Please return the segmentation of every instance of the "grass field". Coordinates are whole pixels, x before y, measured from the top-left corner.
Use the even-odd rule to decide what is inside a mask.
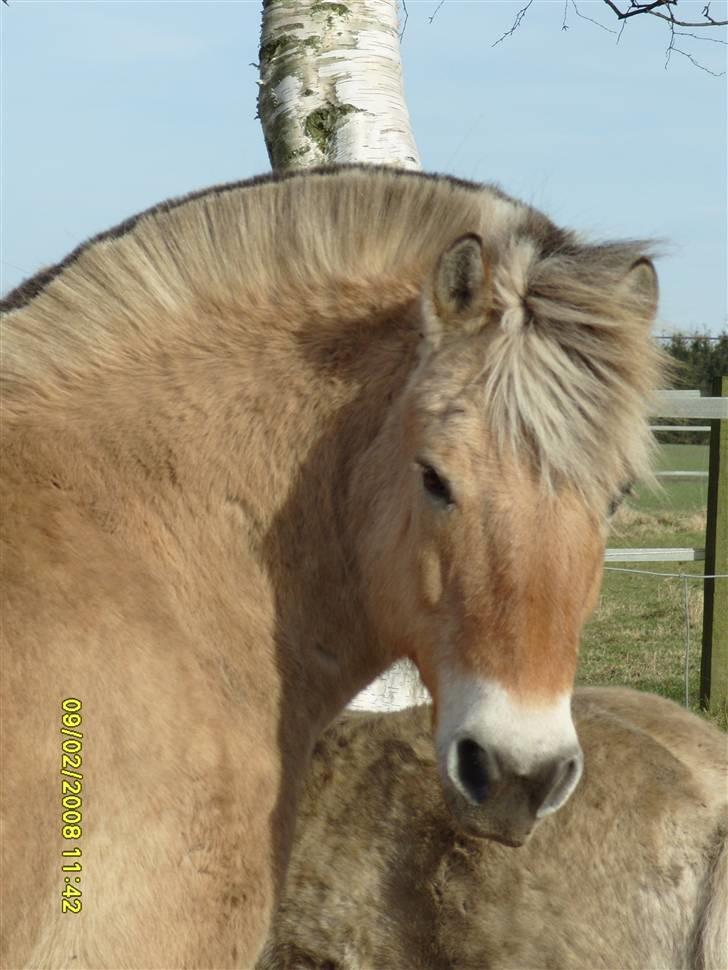
[[[681,579],[607,571],[598,608],[585,631],[577,680],[581,684],[621,684],[665,695],[681,703],[685,703],[685,670],[686,632],[689,636],[688,665],[688,698],[691,709],[698,711],[702,618],[703,585],[699,579],[688,579],[687,618],[685,604],[685,581]],[[636,496],[627,500],[615,517],[608,543],[609,547],[704,547],[707,480],[666,482],[661,493],[638,487]],[[707,470],[708,445],[663,445],[659,453],[658,470]],[[702,576],[703,563],[650,562],[614,564],[620,568]],[[728,711],[724,711],[710,718],[728,731]]]

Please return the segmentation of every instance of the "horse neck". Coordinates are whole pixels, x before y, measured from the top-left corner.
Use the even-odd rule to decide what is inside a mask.
[[[246,320],[196,319],[196,330],[158,326],[156,347],[127,347],[118,364],[84,368],[84,383],[62,393],[36,421],[52,465],[63,464],[67,477],[76,476],[75,491],[89,496],[86,509],[105,516],[128,545],[145,546],[148,532],[163,531],[165,540],[140,550],[158,575],[167,573],[180,601],[187,599],[190,611],[204,611],[204,595],[245,597],[252,569],[269,595],[278,668],[290,698],[310,704],[325,721],[390,660],[367,616],[354,550],[365,522],[350,512],[349,485],[352,472],[380,430],[412,364],[418,326],[410,297],[376,319],[358,319],[350,325],[329,317],[329,323],[308,326],[305,307],[278,306]],[[210,590],[200,585],[203,573],[218,577],[224,561],[226,587]],[[139,508],[152,528],[139,531]]]

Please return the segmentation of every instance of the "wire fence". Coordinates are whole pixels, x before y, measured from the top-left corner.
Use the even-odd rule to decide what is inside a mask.
[[[606,566],[604,571],[608,572],[653,577],[663,580],[678,580],[681,584],[683,616],[683,664],[684,706],[691,707],[690,686],[690,676],[691,652],[693,644],[693,625],[691,621],[690,583],[702,583],[707,579],[719,580],[723,581],[728,580],[728,574],[711,574],[678,572],[638,569],[622,567]]]
[[[699,341],[702,342],[718,342],[725,339],[725,334],[719,335],[709,335],[693,333],[685,334],[663,334],[655,335],[654,339],[660,342],[664,342],[671,343],[677,336],[687,342]]]

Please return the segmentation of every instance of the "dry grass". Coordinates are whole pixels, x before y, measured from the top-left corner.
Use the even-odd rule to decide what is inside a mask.
[[[670,508],[651,510],[625,503],[616,515],[612,525],[610,545],[627,545],[627,540],[640,540],[639,545],[645,537],[656,535],[666,544],[671,536],[686,533],[704,536],[707,517],[704,510],[677,510]]]
[[[690,577],[687,582],[687,600],[684,579],[610,571],[606,572],[599,605],[585,631],[578,680],[582,684],[621,684],[661,694],[684,704],[686,699],[686,652],[687,656],[687,700],[690,708],[703,714],[699,707],[699,687],[703,602],[702,563],[651,563],[619,564],[620,568],[663,573],[683,573]],[[703,547],[705,539],[705,511],[693,508],[677,509],[669,505],[652,507],[625,503],[615,519],[609,546]],[[728,731],[728,710],[710,714],[710,719]]]

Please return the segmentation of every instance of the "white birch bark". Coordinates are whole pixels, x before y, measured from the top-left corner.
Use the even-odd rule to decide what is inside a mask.
[[[396,0],[264,0],[261,35],[258,110],[272,167],[277,170],[347,162],[394,165],[405,168],[420,169],[419,157],[411,130],[403,89]],[[429,696],[411,662],[398,662],[355,698],[350,707],[360,710],[395,710],[426,701]]]
[[[258,109],[273,169],[299,168],[329,163],[358,162],[420,168],[420,162],[412,133],[403,89],[396,0],[265,0],[262,20]]]

